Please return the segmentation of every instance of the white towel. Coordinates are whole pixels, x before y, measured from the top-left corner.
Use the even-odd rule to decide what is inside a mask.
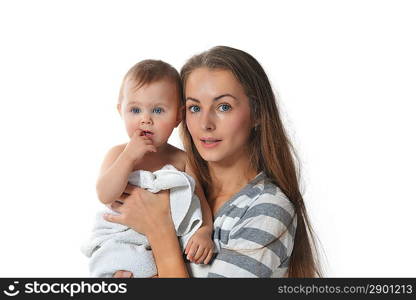
[[[135,277],[151,277],[157,274],[155,263],[147,238],[126,226],[115,223],[109,222],[103,219],[103,214],[107,213],[118,214],[106,207],[107,208],[97,214],[93,231],[92,237],[82,246],[81,251],[88,257],[90,257],[89,266],[91,277],[112,277],[115,271],[122,270],[131,271]],[[172,165],[167,165],[155,172],[143,171],[141,170],[132,172],[129,177],[129,183],[146,189],[154,193],[164,190],[170,189],[170,203],[172,219],[182,248],[185,246],[188,240],[202,224],[202,216],[199,199],[194,193],[195,183],[192,177],[187,174],[176,169]]]

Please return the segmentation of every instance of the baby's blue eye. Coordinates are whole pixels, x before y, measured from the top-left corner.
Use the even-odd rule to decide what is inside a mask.
[[[163,111],[164,113],[164,109],[159,107],[156,108],[155,109],[154,107],[153,112],[157,114],[161,114]]]
[[[134,107],[133,107],[129,110],[133,113],[136,114],[141,112],[140,108]]]
[[[219,106],[219,110],[222,112],[225,112],[230,110],[231,108],[232,107],[228,104],[222,104]]]
[[[200,111],[200,107],[193,105],[191,106],[189,106],[188,109],[191,113],[199,112]]]

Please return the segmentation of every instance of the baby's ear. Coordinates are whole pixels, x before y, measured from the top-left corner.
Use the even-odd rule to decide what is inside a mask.
[[[122,116],[121,109],[121,105],[119,102],[117,105],[117,109],[120,115],[121,116]]]
[[[177,117],[176,123],[175,127],[177,127],[183,119],[185,111],[185,106],[181,106],[178,108]]]

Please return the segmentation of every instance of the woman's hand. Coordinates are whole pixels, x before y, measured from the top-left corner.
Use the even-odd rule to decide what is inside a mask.
[[[118,223],[127,226],[140,233],[146,235],[150,243],[158,272],[157,276],[164,277],[189,277],[187,269],[183,260],[181,251],[171,215],[169,196],[168,191],[162,191],[156,194],[144,190],[131,185],[128,185],[122,197],[111,205],[112,209],[121,215],[109,214],[104,215],[104,219],[110,222]],[[116,273],[114,276],[120,274]]]
[[[133,278],[133,274],[131,272],[127,271],[120,270],[118,271],[113,274],[113,278]]]
[[[147,236],[153,233],[167,228],[170,229],[174,227],[174,225],[171,217],[169,197],[168,191],[162,191],[156,194],[150,192],[132,185],[127,185],[125,192],[122,197],[111,205],[112,209],[120,213],[120,215],[110,214],[104,215],[104,219],[110,222],[118,223],[129,227]]]
[[[118,271],[113,274],[113,278],[133,278],[133,274],[131,272],[127,271],[120,270]],[[159,278],[157,274],[151,277],[149,278]]]

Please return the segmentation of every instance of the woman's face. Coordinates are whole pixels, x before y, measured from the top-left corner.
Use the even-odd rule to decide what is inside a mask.
[[[198,151],[204,160],[209,162],[224,163],[232,163],[240,159],[247,159],[247,144],[250,131],[252,127],[249,100],[245,93],[243,88],[230,71],[218,69],[199,68],[191,72],[187,80],[185,93],[186,101],[186,124]]]

